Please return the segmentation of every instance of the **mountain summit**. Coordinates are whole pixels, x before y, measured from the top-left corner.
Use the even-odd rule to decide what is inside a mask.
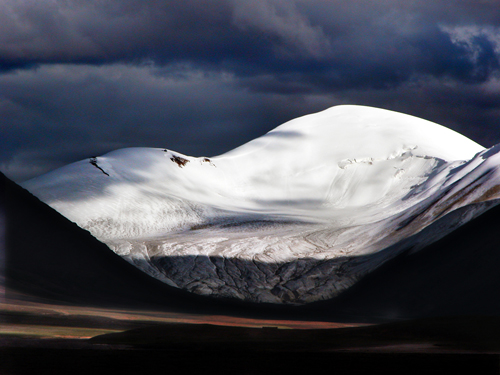
[[[418,251],[495,205],[499,194],[499,145],[487,150],[471,140],[440,125],[408,115],[375,108],[348,105],[336,107],[289,121],[261,137],[220,156],[194,158],[168,149],[138,148],[123,149],[68,165],[26,182],[22,185],[46,203],[108,245],[113,251],[152,276],[170,285],[200,294],[262,302],[299,304],[332,298],[356,284],[360,279],[404,251]]]

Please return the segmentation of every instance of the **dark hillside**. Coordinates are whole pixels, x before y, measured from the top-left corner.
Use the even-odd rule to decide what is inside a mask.
[[[495,207],[433,244],[415,254],[402,254],[363,279],[355,286],[336,299],[300,306],[257,305],[238,301],[221,300],[195,295],[171,287],[145,274],[115,254],[105,245],[4,176],[0,174],[0,213],[4,213],[6,268],[6,287],[31,295],[68,303],[92,306],[160,309],[174,311],[269,318],[338,321],[377,321],[447,315],[500,315],[500,231],[500,206]],[[450,215],[461,215],[458,210]],[[441,225],[439,221],[433,225]]]
[[[4,211],[6,239],[6,267],[7,287],[32,295],[70,303],[100,306],[110,306],[175,309],[178,305],[193,309],[197,306],[197,296],[189,296],[148,276],[112,252],[107,246],[39,200],[27,191],[0,174],[0,212]]]

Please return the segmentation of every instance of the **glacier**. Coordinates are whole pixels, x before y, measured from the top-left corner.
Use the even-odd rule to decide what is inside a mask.
[[[400,113],[364,106],[342,105],[292,120],[262,136],[220,156],[212,157],[192,157],[164,148],[128,148],[76,162],[25,182],[23,186],[43,201],[103,242],[113,251],[148,274],[170,285],[198,294],[278,304],[300,304],[333,298],[354,285],[363,277],[404,251],[418,251],[497,204],[500,192],[500,145],[487,149],[460,134],[435,123]]]

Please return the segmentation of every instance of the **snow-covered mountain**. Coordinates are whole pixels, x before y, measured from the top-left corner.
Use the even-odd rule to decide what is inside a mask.
[[[496,204],[500,190],[500,146],[486,149],[460,134],[436,124],[410,116],[385,110],[359,106],[336,106],[321,112],[289,121],[263,136],[220,156],[194,158],[166,149],[138,148],[123,149],[74,163],[24,183],[24,187],[65,216],[87,230],[117,253],[149,274],[167,283],[196,293],[271,303],[302,303],[331,298],[353,285],[362,277],[405,250],[417,251]],[[462,207],[460,214],[447,215]]]

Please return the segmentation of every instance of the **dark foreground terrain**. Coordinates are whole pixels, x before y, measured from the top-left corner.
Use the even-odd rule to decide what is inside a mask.
[[[187,350],[173,349],[164,349],[134,350],[112,347],[100,348],[64,342],[59,348],[49,347],[8,348],[0,352],[3,374],[87,374],[98,373],[125,374],[144,374],[156,372],[188,374],[201,373],[240,374],[281,374],[290,373],[341,374],[498,374],[498,355],[467,353],[423,353],[352,351],[324,351],[320,352],[280,350],[269,351],[252,348],[243,351],[232,348],[231,345],[197,345]]]
[[[267,320],[220,316],[117,309],[102,309],[79,306],[60,305],[7,298],[0,306],[0,374],[88,374],[97,373],[128,374],[161,372],[170,373],[276,374],[291,373],[343,374],[500,374],[500,317],[453,317],[431,318],[370,325],[309,321]]]

